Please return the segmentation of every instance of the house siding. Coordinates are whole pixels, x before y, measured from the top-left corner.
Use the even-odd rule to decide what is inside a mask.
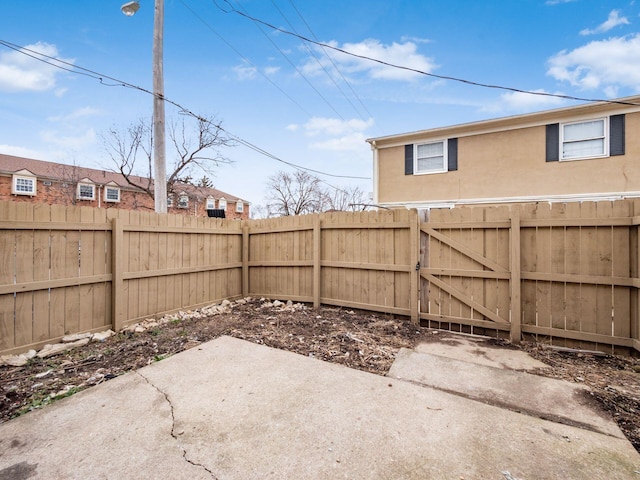
[[[460,131],[452,131],[450,137],[458,137],[458,170],[435,174],[419,175],[407,175],[405,171],[405,145],[378,145],[377,178],[378,203],[382,205],[389,204],[431,202],[453,202],[472,199],[476,200],[523,197],[548,197],[568,195],[617,194],[640,192],[640,137],[631,133],[640,131],[640,112],[630,112],[625,115],[626,142],[624,154],[600,158],[566,161],[547,162],[546,125],[538,125],[486,133],[459,135]],[[408,139],[407,143],[422,143],[431,139],[427,134],[422,137],[416,136]],[[557,118],[561,123],[572,117],[567,111],[566,118]],[[443,129],[439,129],[437,135],[442,139]]]

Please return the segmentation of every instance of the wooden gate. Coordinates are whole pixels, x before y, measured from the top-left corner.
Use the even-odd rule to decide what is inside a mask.
[[[610,350],[616,347],[640,349],[640,216],[640,200],[623,200],[559,204],[533,203],[524,205],[436,209],[424,213],[420,223],[420,262],[419,320],[426,326],[470,333],[486,333],[491,330],[516,342],[520,341],[522,332],[562,345]]]
[[[520,340],[519,261],[514,263],[514,253],[511,249],[520,247],[518,217],[510,212],[509,206],[489,209],[479,208],[458,208],[426,212],[420,227],[420,320],[428,326],[472,333],[479,328],[493,330],[516,341]]]

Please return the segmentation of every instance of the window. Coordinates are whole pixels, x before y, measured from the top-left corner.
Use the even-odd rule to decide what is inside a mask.
[[[583,158],[590,158],[608,156],[607,145],[607,124],[604,119],[596,119],[583,122],[570,123],[561,125],[561,160],[569,160]]]
[[[179,195],[178,207],[181,208],[188,208],[189,200],[188,195],[184,193],[183,193]]]
[[[242,213],[244,210],[244,205],[242,201],[237,201],[236,206],[236,212],[238,213]]]
[[[576,122],[558,123],[546,125],[546,162],[552,162],[596,158],[625,155],[625,114],[617,114],[606,118],[592,119]]]
[[[105,186],[105,193],[104,198],[105,202],[119,202],[120,200],[120,189],[116,187],[110,186]]]
[[[170,208],[174,207],[174,196],[171,194],[169,194],[167,198],[167,207]]]
[[[226,210],[227,206],[227,202],[225,198],[224,197],[219,199],[219,209]]]
[[[91,184],[83,183],[79,183],[77,190],[77,198],[81,200],[95,200],[95,186]]]
[[[207,197],[206,202],[206,210],[211,210],[215,209],[215,199],[212,197]]]
[[[443,172],[447,171],[446,155],[447,153],[445,143],[444,141],[432,142],[434,143],[419,144],[415,145],[415,155],[414,174]]]
[[[12,190],[12,194],[19,195],[28,195],[32,196],[36,195],[36,186],[37,182],[35,177],[13,175]]]
[[[416,145],[412,144],[405,145],[404,171],[405,175],[436,173],[458,170],[458,138],[450,138],[446,140],[430,142]]]

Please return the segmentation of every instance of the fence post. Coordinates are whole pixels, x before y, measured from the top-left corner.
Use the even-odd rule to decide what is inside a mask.
[[[510,338],[511,342],[516,344],[521,341],[521,246],[520,235],[521,237],[520,222],[520,207],[516,205],[511,207],[510,222],[511,222],[510,231],[510,303],[511,317]]]
[[[122,328],[125,318],[125,308],[123,272],[123,248],[124,240],[122,220],[116,217],[112,221],[112,253],[112,327],[116,333]]]
[[[314,216],[313,235],[313,300],[314,308],[319,308],[321,301],[321,282],[322,280],[321,273],[321,221],[319,213]]]
[[[420,226],[419,224],[420,220],[416,209],[410,210],[409,220],[410,226],[409,230],[410,240],[410,292],[410,304],[411,320],[412,324],[418,326],[420,322],[419,315],[419,306],[420,268]]]
[[[632,203],[632,224],[630,227],[630,271],[632,279],[634,283],[634,287],[631,292],[630,307],[630,332],[633,347],[636,351],[640,351],[640,218],[637,214],[636,203]]]
[[[249,288],[249,240],[250,236],[249,231],[249,226],[247,221],[244,221],[242,229],[242,295],[246,298],[249,294],[250,289]]]

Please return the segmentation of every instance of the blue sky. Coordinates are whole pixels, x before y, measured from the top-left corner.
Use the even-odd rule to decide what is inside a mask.
[[[355,0],[351,1],[260,0],[165,0],[165,96],[201,116],[215,116],[229,132],[288,162],[336,175],[371,177],[372,159],[368,138],[566,106],[579,102],[479,87],[401,70],[318,47],[254,22],[230,11],[230,6],[276,26],[359,55],[440,75],[507,87],[587,98],[616,98],[640,93],[640,2],[578,0],[430,1]],[[0,45],[0,153],[106,169],[114,168],[105,153],[101,136],[111,127],[124,128],[152,112],[152,96],[138,90],[102,84],[95,79],[57,69]],[[153,25],[153,0],[143,0],[136,16],[126,18],[120,11],[121,0],[31,0],[27,2],[2,2],[0,9],[0,39],[151,90],[151,52]],[[287,166],[239,145],[223,153],[235,163],[217,168],[214,181],[216,187],[258,205],[263,203],[266,178]],[[372,191],[371,181],[320,176],[334,186],[358,185],[366,192]],[[178,109],[167,104],[167,121],[181,118]]]

